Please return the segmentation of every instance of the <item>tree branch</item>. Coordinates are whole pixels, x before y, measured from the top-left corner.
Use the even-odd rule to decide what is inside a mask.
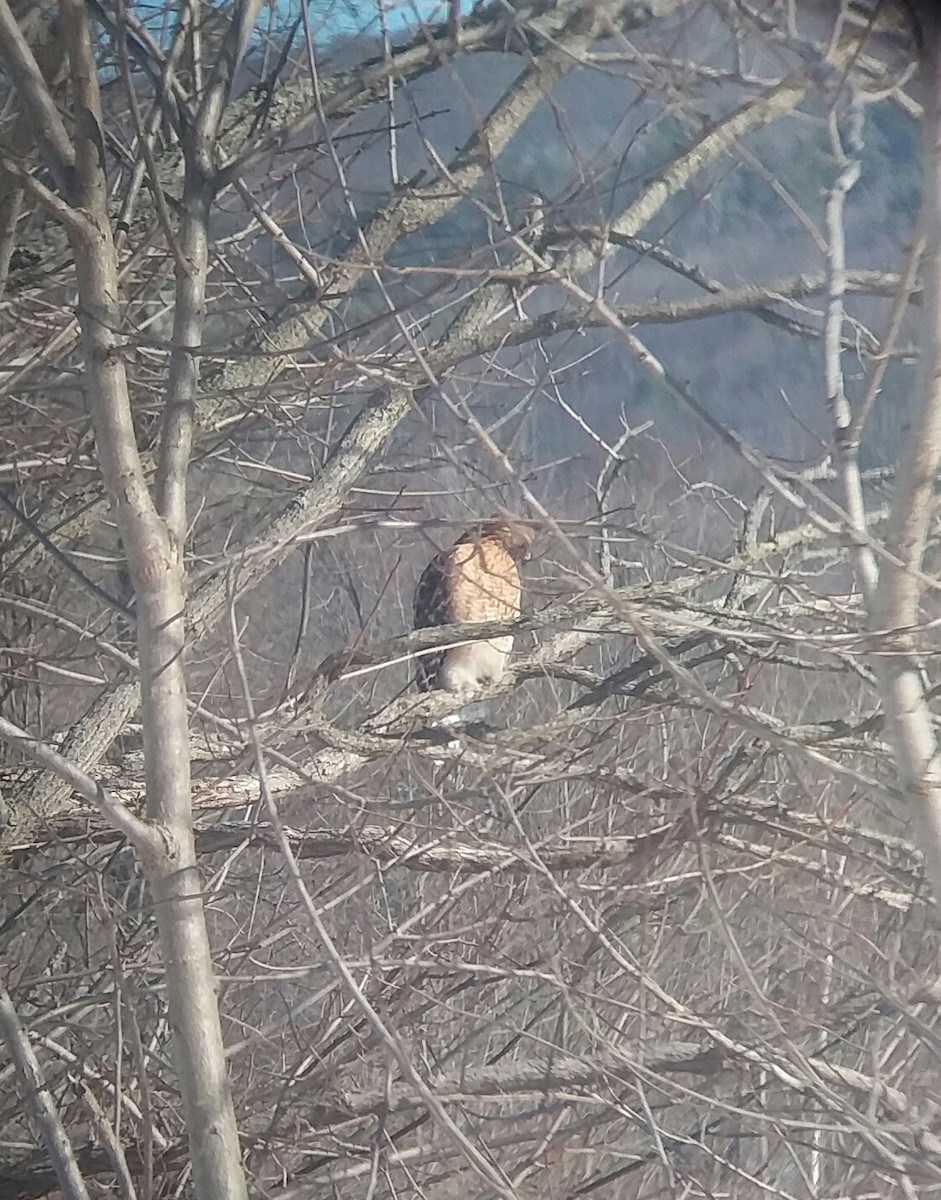
[[[151,865],[169,853],[169,833],[158,826],[137,817],[128,806],[109,793],[102,785],[75,766],[55,749],[34,738],[4,717],[0,717],[0,738],[46,769],[51,771],[67,784],[70,791],[79,795],[102,814],[118,833],[124,836],[137,851],[146,864]]]
[[[11,999],[5,987],[0,982],[0,1031],[16,1071],[22,1106],[38,1130],[56,1174],[58,1185],[67,1200],[90,1200],[70,1142],[45,1082],[40,1065],[21,1026]]]
[[[923,137],[924,173],[922,218],[925,247],[922,266],[924,292],[918,375],[906,437],[900,457],[887,541],[895,560],[880,564],[879,582],[872,601],[871,624],[876,640],[874,660],[901,785],[909,798],[921,828],[927,870],[936,900],[941,900],[941,763],[915,635],[919,619],[924,555],[930,522],[934,516],[936,480],[941,457],[941,16],[926,13],[922,71],[927,89]]]

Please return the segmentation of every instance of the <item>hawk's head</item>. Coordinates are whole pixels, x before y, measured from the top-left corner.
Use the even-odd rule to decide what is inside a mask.
[[[510,556],[517,562],[526,561],[530,556],[532,545],[536,535],[535,529],[531,525],[497,516],[481,523],[465,540],[492,539],[500,543]]]

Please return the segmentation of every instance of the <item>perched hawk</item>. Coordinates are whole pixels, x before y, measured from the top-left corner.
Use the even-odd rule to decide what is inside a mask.
[[[510,619],[520,614],[521,585],[518,563],[528,558],[535,531],[524,525],[496,517],[466,531],[451,548],[440,552],[426,567],[417,585],[414,602],[414,628],[419,629],[449,624]],[[458,693],[472,692],[503,678],[514,638],[510,635],[487,641],[479,641],[418,656],[416,683],[421,692],[440,689]]]

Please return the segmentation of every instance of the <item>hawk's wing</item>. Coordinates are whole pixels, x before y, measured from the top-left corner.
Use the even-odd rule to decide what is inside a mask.
[[[448,555],[442,551],[430,561],[421,575],[415,592],[413,606],[413,628],[418,629],[429,628],[451,623],[448,605],[448,589],[446,585],[444,569]],[[416,681],[419,691],[426,692],[434,689],[443,659],[443,652],[422,653],[416,660]]]

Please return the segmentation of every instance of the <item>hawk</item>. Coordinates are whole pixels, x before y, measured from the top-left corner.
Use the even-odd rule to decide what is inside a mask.
[[[450,548],[436,555],[421,574],[414,598],[414,629],[420,629],[450,624],[512,619],[520,614],[521,584],[518,563],[528,558],[535,530],[518,522],[495,517],[466,531]],[[478,641],[418,656],[416,684],[422,693],[438,689],[459,693],[473,692],[502,679],[515,640],[509,635],[486,641]]]

